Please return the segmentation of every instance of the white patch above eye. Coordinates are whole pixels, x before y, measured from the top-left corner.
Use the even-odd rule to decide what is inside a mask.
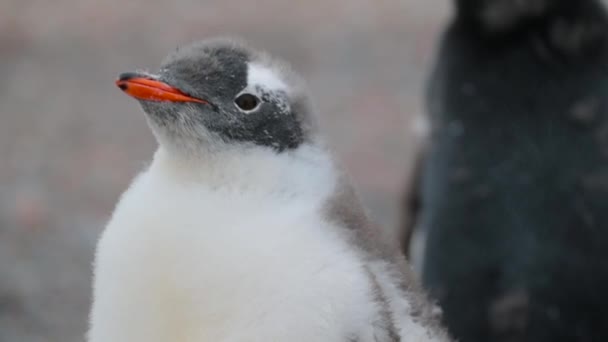
[[[238,94],[249,93],[254,94],[263,102],[270,102],[274,104],[279,113],[284,114],[290,113],[291,109],[288,98],[290,91],[289,86],[283,81],[278,73],[271,68],[257,63],[248,63],[247,86]],[[245,113],[255,112],[260,106],[259,106]]]
[[[253,88],[259,86],[269,91],[283,91],[288,92],[288,87],[275,72],[271,69],[265,66],[259,64],[253,63],[248,63],[247,85],[249,88]]]

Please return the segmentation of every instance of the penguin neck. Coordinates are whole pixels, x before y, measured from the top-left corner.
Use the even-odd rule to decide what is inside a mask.
[[[311,196],[317,198],[324,197],[334,188],[338,178],[338,174],[335,164],[327,150],[321,146],[312,144],[304,144],[295,149],[281,152],[259,146],[243,146],[227,147],[221,151],[207,152],[198,154],[182,153],[160,146],[155,154],[150,170],[171,181],[191,186],[201,185],[214,190],[223,191],[237,191],[241,193],[256,193],[279,194],[283,197]]]

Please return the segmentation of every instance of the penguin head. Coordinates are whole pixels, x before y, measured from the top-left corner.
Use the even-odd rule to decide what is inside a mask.
[[[301,79],[285,64],[247,46],[243,43],[227,39],[217,39],[197,42],[177,49],[167,56],[158,73],[130,72],[121,74],[116,83],[124,92],[138,100],[147,116],[151,128],[161,145],[170,145],[195,149],[220,149],[227,146],[242,145],[260,146],[280,153],[297,147],[313,140],[315,122],[305,87]]]

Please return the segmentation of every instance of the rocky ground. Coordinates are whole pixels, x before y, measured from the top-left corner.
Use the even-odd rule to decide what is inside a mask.
[[[433,56],[436,39],[449,9],[445,0],[320,0],[298,1],[264,0],[255,1],[219,0],[143,1],[0,0],[0,341],[81,341],[85,331],[90,291],[90,269],[94,243],[120,193],[149,158],[156,145],[135,102],[121,94],[112,83],[119,72],[142,67],[155,68],[167,52],[180,43],[221,34],[238,34],[260,47],[289,60],[309,82],[323,116],[323,124],[336,151],[352,175],[372,216],[390,233],[396,224],[398,202],[416,145],[413,123],[422,112],[422,87]]]

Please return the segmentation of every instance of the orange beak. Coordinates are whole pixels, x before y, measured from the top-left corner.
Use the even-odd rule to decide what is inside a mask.
[[[116,83],[116,85],[127,94],[139,100],[154,101],[185,102],[193,102],[205,104],[209,104],[207,101],[189,96],[178,89],[151,77],[133,73],[122,73]]]

